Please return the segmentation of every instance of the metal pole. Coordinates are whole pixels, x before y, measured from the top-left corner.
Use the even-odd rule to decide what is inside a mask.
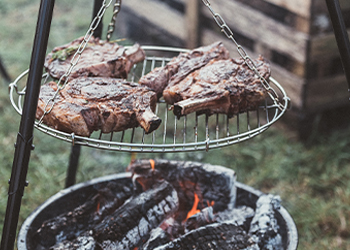
[[[15,240],[22,197],[23,195],[25,186],[27,186],[26,178],[31,150],[33,149],[33,133],[36,109],[39,95],[44,63],[46,52],[52,17],[54,4],[55,0],[41,0],[34,41],[27,83],[26,93],[20,125],[19,132],[17,138],[11,176],[9,183],[8,201],[4,224],[0,250],[8,250],[13,249]]]
[[[75,184],[76,180],[76,175],[78,168],[79,161],[81,148],[81,145],[77,144],[75,144],[71,146],[71,150],[70,154],[69,163],[67,171],[67,174],[65,183],[65,187],[67,188]]]
[[[348,82],[349,90],[350,92],[350,45],[349,38],[345,24],[340,5],[338,0],[326,0],[327,5],[330,17],[333,27],[335,36],[340,54],[347,81]]]
[[[95,17],[98,13],[102,6],[103,2],[103,0],[95,0],[94,3],[92,19],[96,18]],[[96,37],[101,38],[102,36],[103,22],[101,21],[97,27],[97,28],[94,32],[94,37]]]

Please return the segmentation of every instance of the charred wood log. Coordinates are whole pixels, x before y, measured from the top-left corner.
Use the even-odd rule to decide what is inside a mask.
[[[132,195],[133,191],[132,187],[112,182],[102,189],[96,187],[99,192],[86,202],[73,210],[55,217],[44,222],[40,228],[36,232],[33,237],[42,247],[48,247],[56,244],[56,242],[73,239],[83,232],[89,230],[106,216],[114,211],[119,207]]]
[[[280,197],[269,194],[260,196],[256,204],[256,209],[255,214],[252,220],[250,228],[249,233],[257,244],[258,244],[261,250],[283,250],[282,242],[282,238],[279,232],[279,226],[275,217],[275,211],[280,208]]]
[[[100,247],[96,245],[96,242],[93,237],[86,235],[88,236],[80,236],[75,239],[76,240],[70,241],[66,240],[57,244],[54,246],[49,248],[49,250],[66,250],[70,249],[75,250],[98,250],[99,248]]]
[[[236,208],[228,210],[229,209],[216,213],[214,213],[213,207],[208,207],[202,210],[198,213],[190,217],[185,223],[185,233],[195,229],[214,223],[218,223],[227,221],[241,227],[246,231],[248,231],[250,226],[251,221],[255,213],[253,209],[249,207],[245,206],[240,207]]]
[[[156,179],[164,179],[171,183],[178,193],[180,205],[178,220],[185,220],[187,215],[193,204],[195,194],[198,195],[200,201],[198,205],[199,210],[209,206],[213,206],[215,212],[222,211],[226,209],[231,209],[234,207],[236,198],[236,190],[235,185],[236,175],[234,171],[221,166],[185,161],[173,161],[157,159],[158,160],[150,160],[143,159],[132,161],[127,170],[133,173],[134,179],[138,180],[145,189],[150,188]]]
[[[136,197],[132,198],[117,210],[112,215],[107,217],[98,225],[94,229],[94,238],[99,242],[108,241],[112,241],[113,249],[132,249],[137,246],[143,240],[147,240],[151,229],[158,227],[165,219],[173,215],[178,210],[178,200],[177,193],[169,183],[165,181],[163,181],[155,188],[142,193]]]
[[[153,189],[142,193],[138,196],[132,197],[110,215],[107,216],[90,230],[83,233],[71,242],[66,241],[62,242],[51,248],[52,250],[75,249],[107,249],[124,250],[133,249],[148,239],[151,230],[158,227],[166,218],[172,216],[178,208],[178,198],[176,192],[168,182],[164,181]]]
[[[158,227],[158,228],[152,230],[150,234],[150,237],[146,243],[137,250],[152,250],[159,246],[166,244],[172,240],[171,235],[167,232],[162,229],[163,228]]]
[[[159,228],[152,230],[151,235],[148,241],[141,247],[137,250],[152,250],[163,245],[167,244],[174,239],[181,237],[182,234],[188,233],[201,227],[216,223],[223,223],[227,222],[243,228],[245,232],[248,232],[251,221],[255,213],[253,209],[245,206],[241,206],[241,207],[230,210],[226,210],[215,214],[212,206],[205,208],[198,213],[194,215],[187,219],[183,226],[177,225],[173,218],[170,218],[163,223]]]
[[[254,242],[251,238],[242,227],[238,226],[233,223],[229,222],[225,222],[219,223],[212,224],[193,230],[178,238],[162,246],[157,247],[153,250],[191,250],[195,249],[202,250],[236,250],[240,249],[249,250],[255,250],[257,249]]]

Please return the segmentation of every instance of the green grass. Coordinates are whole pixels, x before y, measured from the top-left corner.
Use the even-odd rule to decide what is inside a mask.
[[[226,166],[236,170],[239,181],[266,192],[278,194],[282,197],[283,205],[293,217],[299,231],[299,250],[326,249],[350,249],[350,130],[336,131],[326,137],[316,135],[317,141],[308,146],[290,137],[288,132],[280,130],[273,126],[261,135],[251,140],[217,150],[206,152],[197,152],[173,154],[138,154],[138,157],[154,157],[198,161]],[[34,130],[35,149],[31,154],[27,179],[29,184],[25,191],[20,212],[19,225],[25,220],[29,213],[48,198],[63,188],[70,150],[70,145]],[[39,4],[39,0],[26,1],[22,0],[0,1],[0,56],[13,78],[28,68],[34,35]],[[0,78],[0,147],[1,172],[0,179],[0,228],[1,232],[7,203],[8,181],[10,177],[14,153],[14,144],[16,140],[20,118],[9,103],[6,83]],[[49,48],[66,43],[75,38],[84,34],[91,18],[92,2],[80,0],[74,1],[62,0],[56,2],[54,18],[50,35]],[[83,147],[80,161],[77,181],[82,182],[98,176],[124,171],[131,158],[130,154],[97,150]]]

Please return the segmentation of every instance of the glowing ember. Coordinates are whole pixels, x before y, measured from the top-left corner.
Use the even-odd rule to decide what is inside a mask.
[[[97,203],[96,213],[99,213],[100,207],[100,202]]]

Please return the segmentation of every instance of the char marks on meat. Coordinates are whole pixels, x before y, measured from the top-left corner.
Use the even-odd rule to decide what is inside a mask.
[[[229,59],[229,51],[225,48],[221,42],[217,42],[210,45],[197,48],[186,53],[180,53],[179,56],[175,57],[168,63],[163,67],[158,67],[153,70],[149,73],[142,77],[139,81],[140,84],[148,86],[152,89],[157,93],[158,97],[162,96],[163,91],[167,85],[178,82],[185,78],[188,74],[202,67],[207,64],[210,60],[215,59]]]
[[[218,113],[222,113],[231,116],[238,113],[254,109],[266,98],[267,93],[256,73],[246,65],[243,59],[236,59],[217,60],[213,59],[205,66],[192,72],[182,79],[170,82],[163,92],[163,97],[167,103],[174,105],[174,114],[179,117],[194,112],[211,114]],[[270,76],[270,68],[268,63],[260,56],[255,62],[258,71],[262,77],[268,80]]]
[[[98,77],[84,77],[72,80],[59,94],[56,98],[52,110],[43,117],[43,123],[58,130],[65,132],[83,136],[90,136],[93,131],[100,130],[104,133],[109,133],[113,131],[121,131],[130,128],[141,126],[147,134],[158,128],[162,120],[154,114],[157,100],[156,94],[147,87],[125,81],[121,79]],[[49,82],[41,87],[36,116],[37,120],[43,116],[46,105],[54,95],[57,89],[57,84],[54,82]]]
[[[91,37],[80,58],[78,64],[75,65],[70,75],[71,78],[94,76],[95,77],[101,77],[126,78],[128,73],[133,65],[144,60],[145,58],[145,53],[141,47],[137,44],[129,48],[126,48],[113,42],[102,41],[98,38]],[[63,76],[71,65],[70,63],[74,54],[83,40],[83,36],[65,45],[54,48],[52,52],[47,55],[44,66],[49,74],[54,78],[58,79]]]

